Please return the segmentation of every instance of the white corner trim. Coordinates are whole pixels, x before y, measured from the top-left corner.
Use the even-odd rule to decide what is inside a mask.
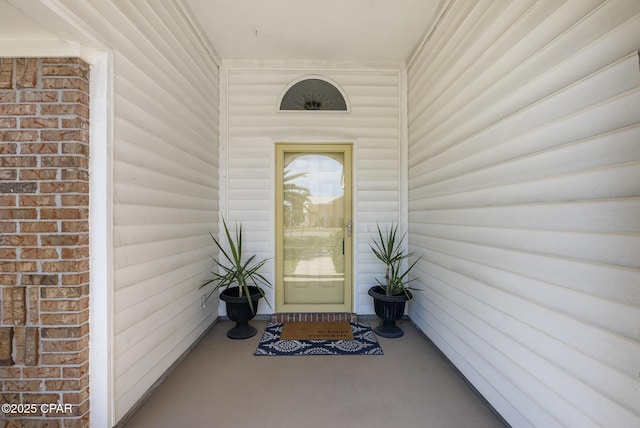
[[[114,396],[113,383],[114,363],[113,346],[114,341],[113,324],[114,313],[113,304],[113,223],[112,200],[113,158],[113,59],[111,54],[104,53],[98,57],[91,70],[90,143],[90,230],[90,282],[91,286],[90,299],[90,411],[91,426],[112,426],[114,421]]]
[[[218,174],[219,192],[219,212],[222,217],[227,218],[228,214],[228,142],[229,128],[228,113],[229,109],[228,100],[228,91],[229,71],[226,67],[222,66],[219,75],[219,125],[218,154],[219,170]]]
[[[398,73],[398,88],[399,92],[398,96],[399,104],[398,112],[399,116],[398,120],[399,126],[399,187],[399,210],[398,217],[401,230],[408,231],[409,219],[409,203],[408,199],[409,183],[409,171],[408,148],[409,144],[408,127],[408,83],[407,70],[405,69]],[[408,239],[405,243],[408,251]]]
[[[229,78],[229,71],[223,64],[220,68],[219,73],[219,121],[218,156],[218,184],[219,188],[218,193],[218,225],[222,218],[228,221],[228,205],[229,207],[228,198],[229,193],[228,186],[228,170],[229,166],[228,149],[229,122],[228,117],[229,108],[228,101],[228,96],[229,90],[228,86]],[[226,316],[226,307],[219,299],[217,316]],[[218,227],[218,237],[225,241],[222,235],[223,231]]]

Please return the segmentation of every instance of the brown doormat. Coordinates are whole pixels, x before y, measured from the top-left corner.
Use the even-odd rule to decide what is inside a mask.
[[[349,322],[337,321],[339,322],[284,322],[281,334],[279,339],[286,340],[354,340],[353,332]]]

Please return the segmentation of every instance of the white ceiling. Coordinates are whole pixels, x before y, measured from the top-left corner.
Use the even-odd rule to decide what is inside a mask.
[[[443,0],[181,0],[222,59],[317,60],[356,61],[406,61],[429,29]]]
[[[375,62],[404,62],[409,58],[429,30],[446,0],[173,0],[185,10],[222,59],[263,60],[309,60]],[[0,39],[4,45],[12,40],[64,40],[71,43],[73,37],[56,27],[48,16],[40,14],[39,23],[28,17],[33,12],[29,6],[42,5],[39,1],[0,0]],[[158,0],[147,0],[151,6]],[[44,21],[49,28],[42,27]]]

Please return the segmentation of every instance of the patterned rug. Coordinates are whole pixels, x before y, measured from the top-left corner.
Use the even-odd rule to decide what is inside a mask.
[[[259,356],[294,356],[317,355],[383,355],[383,352],[371,327],[366,323],[351,323],[354,336],[354,340],[283,340],[279,338],[282,331],[283,323],[275,323],[273,322],[268,324],[254,355]]]

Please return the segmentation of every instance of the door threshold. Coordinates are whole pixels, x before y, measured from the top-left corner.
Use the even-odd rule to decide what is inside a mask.
[[[299,313],[278,313],[272,314],[271,322],[329,322],[336,321],[357,322],[358,318],[356,313]]]

